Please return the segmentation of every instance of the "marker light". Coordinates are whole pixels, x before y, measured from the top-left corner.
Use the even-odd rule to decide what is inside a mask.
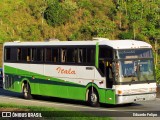
[[[118,90],[118,94],[122,94],[122,91],[120,90]]]

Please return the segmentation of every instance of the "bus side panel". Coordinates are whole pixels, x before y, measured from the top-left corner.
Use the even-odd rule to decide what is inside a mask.
[[[58,79],[53,78],[51,79],[43,79],[39,80],[39,87],[40,93],[38,94],[48,96],[58,97],[61,97],[68,98],[68,95],[67,86],[65,86],[65,83],[61,81],[55,81]]]
[[[22,82],[25,81],[29,82],[31,89],[32,94],[36,93],[35,94],[39,93],[38,92],[38,88],[39,90],[38,84],[34,81],[37,81],[31,77],[31,73],[27,71],[19,69],[9,66],[9,63],[8,65],[4,65],[4,70],[5,80],[4,78],[5,84],[5,89],[6,89],[16,92],[22,92]]]
[[[85,86],[79,86],[81,85],[77,86],[79,85],[72,86],[74,85],[68,87],[69,98],[71,99],[80,100],[84,100],[85,102],[85,95],[86,91]]]
[[[82,66],[64,65],[55,65],[45,64],[44,67],[44,75],[46,76],[50,76],[52,77],[50,81],[52,81],[51,88],[50,88],[47,86],[46,85],[46,89],[51,89],[47,91],[52,91],[51,93],[47,93],[45,94],[50,95],[52,96],[65,98],[81,100],[85,100],[85,96],[86,90],[85,86],[88,82],[88,78],[90,81],[94,79],[94,66],[90,67],[91,66]],[[44,88],[40,87],[41,90]],[[91,68],[92,69],[87,69],[87,68]]]
[[[68,82],[61,80],[56,79],[58,78],[52,78],[49,80],[44,80],[46,79],[40,80],[39,79],[40,83],[39,81],[40,94],[39,92],[40,95],[49,96],[64,98],[74,99],[79,100],[85,100],[85,86],[79,85],[74,83]]]
[[[99,97],[99,102],[101,103],[105,103],[106,99],[105,89],[98,89]]]
[[[116,100],[115,102],[115,90],[109,89],[99,89],[99,95],[100,101],[99,99],[100,103],[114,104],[115,104]]]
[[[16,92],[20,92],[21,91],[20,82],[19,83],[20,80],[21,79],[16,76],[17,71],[18,70],[11,67],[4,65],[4,80],[5,84],[4,88],[8,90],[10,90]]]
[[[115,104],[116,103],[115,94],[115,90],[111,89],[107,89],[106,92],[106,96],[105,100],[106,98],[106,103],[111,104]]]

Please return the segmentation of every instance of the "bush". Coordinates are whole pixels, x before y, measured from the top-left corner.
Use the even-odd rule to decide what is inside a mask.
[[[157,66],[156,71],[156,78],[157,84],[160,84],[160,66]]]
[[[53,1],[55,2],[50,3],[44,13],[44,17],[49,25],[54,26],[56,26],[64,24],[68,21],[69,21],[70,16],[71,12],[73,9],[66,10],[68,7],[70,5],[66,6],[67,8],[65,8],[65,6],[57,0]],[[67,4],[66,2],[65,4]]]
[[[120,39],[132,39],[133,37],[133,33],[129,32],[123,32],[119,34],[118,37]]]

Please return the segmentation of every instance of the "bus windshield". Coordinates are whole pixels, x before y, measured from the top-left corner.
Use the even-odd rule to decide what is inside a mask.
[[[136,49],[138,50],[132,49],[134,50],[118,50],[118,55],[119,59],[125,59],[129,58],[127,59],[132,58],[152,58],[153,57],[152,54],[152,50],[150,49]]]
[[[119,64],[119,77],[118,82],[124,82],[141,81],[147,81],[154,80],[153,62],[152,55],[152,50],[150,49],[146,50],[119,50],[118,52],[118,56],[120,60],[118,64]]]

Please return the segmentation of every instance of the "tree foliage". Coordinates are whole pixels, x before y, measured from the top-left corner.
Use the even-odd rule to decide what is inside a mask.
[[[26,0],[16,0],[14,1],[10,0],[0,0],[0,7],[1,8],[0,15],[0,42],[13,41],[19,39],[25,41],[31,41],[42,40],[50,38],[57,38],[63,40],[81,40],[92,39],[92,37],[106,37],[110,39],[136,39],[145,41],[153,43],[153,40],[160,37],[160,0]]]
[[[72,16],[73,13],[74,15],[74,10],[76,10],[76,8],[77,8],[75,4],[70,1],[66,1],[62,4],[63,3],[59,2],[59,0],[54,0],[53,2],[49,2],[48,6],[45,11],[44,16],[44,17],[49,25],[54,26],[54,27],[60,25],[64,24],[69,21]]]

